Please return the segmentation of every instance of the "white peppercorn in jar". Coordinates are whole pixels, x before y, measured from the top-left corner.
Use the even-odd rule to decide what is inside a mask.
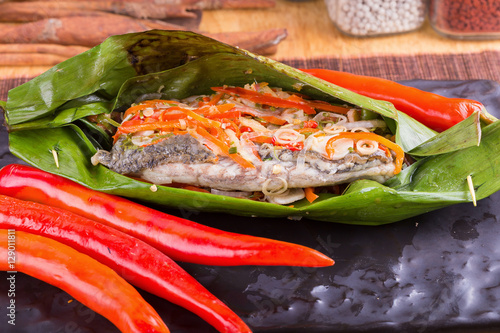
[[[425,21],[426,13],[426,0],[325,0],[330,18],[341,32],[348,35],[357,37],[376,36],[388,35],[407,32],[415,30],[421,27]]]

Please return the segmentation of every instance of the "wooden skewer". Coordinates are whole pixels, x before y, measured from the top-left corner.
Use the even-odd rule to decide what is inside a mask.
[[[468,175],[467,178],[467,180],[469,191],[471,195],[472,201],[474,206],[477,206],[477,203],[475,189],[473,183],[473,181],[471,175]]]

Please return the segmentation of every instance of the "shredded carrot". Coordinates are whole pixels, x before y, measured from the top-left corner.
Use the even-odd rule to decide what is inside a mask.
[[[187,116],[198,121],[204,126],[209,128],[212,127],[220,127],[221,123],[220,122],[209,119],[191,110],[183,108],[179,108],[182,112],[186,113]]]
[[[182,128],[182,124],[178,121],[174,120],[175,121],[164,121],[150,122],[146,122],[139,124],[123,125],[117,130],[124,134],[131,133],[150,130],[172,130],[176,128]]]
[[[209,102],[209,104],[216,105],[220,100],[224,94],[225,93],[218,93],[213,96]]]
[[[243,167],[246,168],[256,168],[253,164],[245,159],[240,155],[238,153],[232,154],[229,153],[229,146],[211,134],[205,129],[199,126],[195,129],[197,133],[217,146],[220,150],[222,154],[228,156]]]
[[[173,104],[177,105],[178,103],[179,102],[169,100],[165,100],[155,99],[153,100],[149,100],[141,102],[139,104],[132,106],[126,110],[124,114],[124,118],[127,118],[130,114],[134,114],[149,107],[153,107],[157,105],[158,104]]]
[[[219,105],[216,106],[218,110],[220,113],[224,113],[229,111],[235,107],[235,104],[230,103],[227,103]]]
[[[247,89],[240,87],[232,87],[224,86],[222,87],[212,87],[211,89],[218,92],[225,93],[235,96],[239,96],[243,98],[247,99],[255,103],[276,107],[290,108],[294,108],[301,109],[307,114],[316,114],[315,110],[297,96],[297,99],[286,99],[274,96],[268,93],[262,93],[252,90]]]
[[[311,203],[316,200],[319,196],[318,195],[314,193],[314,188],[312,187],[308,187],[304,189],[306,199]]]

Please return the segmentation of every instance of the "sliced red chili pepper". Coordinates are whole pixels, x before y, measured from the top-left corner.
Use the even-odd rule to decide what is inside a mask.
[[[403,85],[396,82],[381,78],[359,75],[343,72],[325,69],[304,69],[302,70],[317,77],[360,94],[376,99],[388,101],[392,103],[397,109],[422,123],[430,128],[440,132],[449,128],[465,119],[475,112],[480,112],[484,121],[491,122],[492,120],[490,115],[486,115],[484,106],[480,102],[468,99],[456,98],[449,98],[415,88]]]
[[[290,150],[295,151],[299,151],[303,149],[304,147],[304,143],[303,141],[299,141],[285,144],[277,144],[276,142],[276,138],[274,137],[271,138],[271,143],[276,146],[283,147]]]
[[[248,137],[248,138],[251,142],[260,143],[267,143],[272,144],[273,142],[273,138],[272,136],[264,135],[253,135]]]
[[[248,132],[253,132],[253,129],[251,127],[247,126],[240,126],[240,131],[241,133]]]
[[[237,119],[242,116],[240,111],[228,111],[226,112],[207,116],[207,118],[212,119]]]
[[[307,100],[296,94],[293,94],[287,99],[300,102],[308,104],[311,107],[316,109],[338,113],[343,114],[347,114],[350,108],[345,107],[343,106],[333,105],[327,102],[319,100]]]
[[[306,100],[307,103],[312,107],[319,110],[328,111],[340,114],[347,114],[350,109],[350,108],[342,106],[334,105],[331,104],[323,101],[316,101],[318,100],[312,101]]]
[[[287,122],[285,119],[281,119],[274,116],[261,116],[262,119],[267,122],[271,124],[278,125],[283,125],[287,123]]]
[[[318,123],[316,121],[312,120],[307,120],[309,121],[305,121],[303,125],[303,128],[310,128],[314,129],[318,127]]]
[[[66,245],[48,238],[20,231],[15,231],[15,253],[16,257],[15,270],[36,278],[63,290],[80,302],[105,317],[123,332],[170,332],[157,313],[142,297],[139,292],[110,268]],[[0,255],[3,259],[8,257],[8,239],[9,235],[7,230],[0,230]],[[6,260],[0,260],[0,271],[13,271]]]
[[[226,86],[222,87],[212,87],[212,90],[219,92],[226,93],[230,95],[236,95],[249,100],[255,103],[276,107],[291,108],[295,108],[303,110],[306,114],[316,114],[315,110],[306,103],[299,101],[289,100],[273,96],[269,94],[265,94],[252,90],[247,89],[240,87],[229,87]]]
[[[169,113],[164,111],[164,112],[161,113],[157,119],[158,119],[162,121],[170,121],[182,119],[186,119],[187,117],[188,116],[184,113]],[[152,118],[154,117],[149,117]]]
[[[66,245],[93,258],[117,272],[134,285],[142,289],[187,309],[198,315],[222,332],[250,332],[250,330],[239,317],[171,259],[157,249],[138,239],[113,228],[62,209],[0,195],[0,228],[18,230],[35,234],[53,239]]]
[[[206,226],[143,206],[126,199],[87,188],[68,179],[28,166],[12,164],[0,169],[0,193],[24,200],[33,201],[61,208],[110,226],[136,237],[157,248],[175,260],[201,264],[226,266],[233,265],[279,265],[316,267],[333,265],[334,261],[316,250],[300,245],[264,238],[227,232]]]

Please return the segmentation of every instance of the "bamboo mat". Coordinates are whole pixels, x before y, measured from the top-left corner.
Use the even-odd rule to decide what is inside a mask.
[[[381,77],[396,81],[417,79],[432,80],[475,80],[480,79],[496,81],[500,83],[500,51],[484,51],[475,53],[447,54],[423,54],[411,56],[373,56],[341,58],[337,57],[325,57],[306,59],[281,59],[280,61],[296,68],[325,68],[339,70],[359,74]],[[0,80],[0,100],[7,100],[7,91],[27,81],[31,78],[23,77]]]
[[[286,59],[281,61],[291,66],[299,68],[325,68],[339,70],[357,74],[375,76],[397,81],[418,79],[431,80],[471,80],[482,79],[500,82],[500,51],[484,51],[476,53],[446,54],[423,54],[412,56],[370,56],[351,58],[328,57],[312,59]]]

